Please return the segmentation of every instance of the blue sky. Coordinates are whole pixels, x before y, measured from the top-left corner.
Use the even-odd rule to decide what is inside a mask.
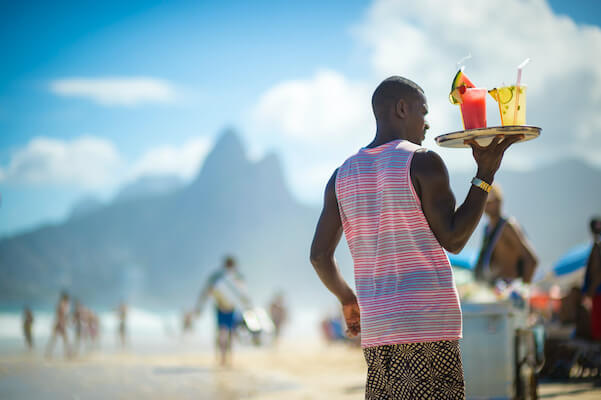
[[[367,142],[374,131],[368,104],[372,89],[389,73],[403,74],[423,84],[432,104],[433,135],[456,129],[459,113],[442,100],[454,70],[454,62],[470,51],[474,58],[466,66],[486,87],[496,84],[495,79],[511,79],[515,67],[526,55],[534,58],[524,75],[529,84],[529,114],[548,132],[547,126],[557,126],[539,146],[524,145],[511,156],[509,167],[530,169],[559,155],[573,156],[584,143],[590,151],[583,157],[592,162],[601,154],[600,120],[581,122],[599,103],[593,89],[600,85],[601,12],[595,2],[551,2],[551,9],[541,0],[507,2],[508,18],[514,22],[507,46],[499,45],[498,21],[484,19],[498,10],[465,0],[454,2],[451,9],[425,12],[441,2],[424,1],[418,6],[405,1],[369,1],[317,2],[234,1],[224,2],[113,2],[1,3],[0,45],[3,50],[0,79],[0,236],[64,218],[74,201],[88,193],[108,200],[119,186],[145,174],[174,174],[189,180],[221,129],[234,125],[243,136],[250,155],[257,158],[272,150],[280,154],[292,191],[303,201],[318,205],[324,180],[353,150]],[[565,124],[578,139],[572,147],[561,147],[562,121],[555,121],[546,102],[551,81],[571,86],[563,77],[575,76],[591,83],[586,105],[559,102],[578,120]],[[470,168],[471,160],[462,152],[440,153],[452,168]],[[476,21],[445,20],[447,15],[475,9]],[[492,66],[490,47],[499,46],[500,54]],[[477,27],[489,42],[479,42],[473,33]],[[543,150],[532,158],[534,148]]]

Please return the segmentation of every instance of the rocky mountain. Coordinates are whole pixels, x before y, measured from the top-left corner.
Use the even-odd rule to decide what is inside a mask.
[[[156,176],[143,176],[129,183],[122,187],[113,200],[114,202],[127,201],[144,197],[165,194],[172,192],[181,187],[182,183],[178,177],[174,176]]]
[[[0,301],[5,304],[40,303],[54,302],[58,290],[66,288],[90,304],[113,305],[122,298],[152,306],[179,307],[193,303],[207,275],[220,264],[225,254],[234,254],[256,300],[263,302],[279,288],[315,302],[314,290],[324,299],[328,294],[317,283],[317,279],[308,260],[310,242],[319,209],[299,204],[291,195],[285,183],[279,158],[272,154],[257,162],[249,161],[239,137],[231,130],[221,136],[193,182],[172,192],[129,198],[118,197],[117,201],[71,219],[60,225],[50,226],[0,241],[0,269],[3,275],[0,285]]]

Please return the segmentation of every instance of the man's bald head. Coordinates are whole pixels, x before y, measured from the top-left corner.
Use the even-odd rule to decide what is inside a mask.
[[[391,76],[380,83],[374,92],[372,98],[372,108],[377,121],[385,117],[389,111],[391,107],[395,107],[399,100],[403,99],[409,103],[410,103],[424,95],[423,89],[413,81],[399,76]]]

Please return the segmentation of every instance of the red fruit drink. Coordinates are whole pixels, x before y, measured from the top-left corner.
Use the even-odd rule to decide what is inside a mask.
[[[486,117],[486,98],[487,90],[484,88],[466,88],[465,92],[462,96],[461,112],[464,126],[466,130],[470,129],[483,128],[487,126]]]

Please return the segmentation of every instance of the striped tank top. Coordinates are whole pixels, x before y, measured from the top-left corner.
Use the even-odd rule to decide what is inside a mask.
[[[354,263],[354,272],[358,301],[361,313],[361,347],[458,339],[462,336],[462,318],[458,295],[448,257],[432,232],[422,211],[420,201],[414,190],[410,175],[410,167],[413,153],[421,147],[404,140],[395,140],[374,148],[364,148],[344,162],[338,170],[335,187],[344,232]]]

